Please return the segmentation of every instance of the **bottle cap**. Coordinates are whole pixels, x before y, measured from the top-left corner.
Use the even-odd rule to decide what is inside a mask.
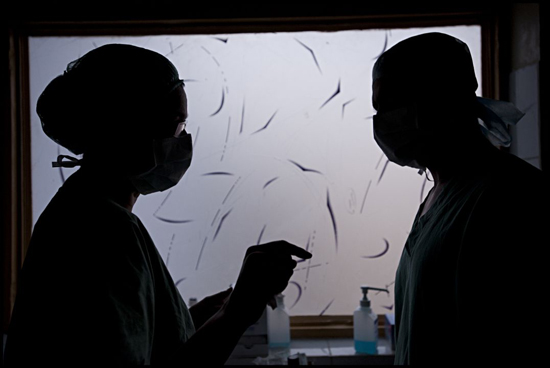
[[[381,291],[386,292],[389,294],[389,291],[386,289],[371,287],[365,286],[361,286],[362,294],[363,292],[363,297],[360,301],[360,306],[363,307],[370,307],[370,301],[367,297],[367,294],[369,290]]]

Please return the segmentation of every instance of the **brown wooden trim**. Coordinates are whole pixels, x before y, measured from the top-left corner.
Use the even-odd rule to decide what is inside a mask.
[[[4,176],[2,179],[5,186],[5,190],[2,194],[6,205],[2,210],[4,224],[5,234],[3,254],[4,258],[4,266],[3,301],[2,305],[3,311],[3,330],[7,332],[7,328],[16,291],[15,287],[16,283],[19,247],[18,246],[17,225],[18,221],[17,190],[17,133],[17,116],[14,107],[16,99],[16,64],[15,38],[13,32],[9,32],[8,37],[8,89],[6,103],[7,116],[6,127],[7,139],[3,142],[6,146],[5,169]]]
[[[332,316],[290,316],[291,332],[291,339],[332,338],[353,338],[353,315],[336,315]],[[379,337],[386,337],[385,328],[385,315],[378,315],[378,330]]]
[[[2,328],[6,332],[15,298],[18,273],[21,268],[30,237],[32,222],[32,216],[30,168],[30,135],[29,112],[27,37],[22,37],[12,30],[8,32],[8,75],[9,84],[6,102],[6,126],[5,130],[7,138],[2,142],[5,146],[3,161],[4,167],[2,180],[4,189],[2,194],[5,205],[2,209],[3,227],[5,233],[3,237],[3,261]]]
[[[548,12],[548,3],[541,3],[539,6],[540,40],[541,58],[539,64],[539,101],[546,101],[549,95],[548,60],[548,38],[545,29],[548,29],[545,22]],[[549,132],[550,129],[548,125],[549,117],[549,106],[545,103],[540,103],[540,130],[541,164],[541,169],[544,171],[548,171],[548,148],[550,143]]]
[[[482,96],[489,98],[496,98],[498,94],[498,69],[497,71],[498,65],[498,45],[497,40],[495,36],[497,27],[496,20],[490,20],[484,19],[482,26],[481,42],[482,56],[482,81],[479,81],[482,88]]]
[[[103,21],[32,21],[20,22],[13,25],[29,36],[76,36],[109,35],[124,35],[128,36],[168,34],[203,34],[274,32],[323,31],[332,31],[356,29],[394,28],[427,27],[472,24],[479,24],[481,19],[486,15],[481,11],[455,13],[449,12],[434,14],[403,14],[381,15],[339,16],[303,17],[247,18],[219,19],[179,19],[145,20]]]
[[[21,267],[29,245],[32,229],[32,204],[31,151],[30,94],[28,42],[28,37],[20,37],[18,40],[18,61],[19,65],[18,82],[19,95],[18,114],[18,119],[20,134],[19,139],[20,145],[18,153],[19,154],[20,170],[19,174],[20,196],[19,200],[21,208],[21,221],[20,230],[22,246],[22,251],[20,265]]]

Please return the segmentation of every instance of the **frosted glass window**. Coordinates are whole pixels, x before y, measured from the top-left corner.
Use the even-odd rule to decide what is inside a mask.
[[[362,284],[388,288],[391,294],[371,293],[375,313],[385,313],[393,310],[393,285],[397,264],[416,211],[432,184],[413,169],[400,167],[388,161],[372,137],[371,71],[378,54],[401,40],[428,31],[448,33],[465,41],[471,49],[477,76],[481,82],[481,30],[479,26],[455,26],[439,28],[318,32],[126,37],[31,37],[29,41],[31,95],[33,215],[35,221],[64,180],[74,169],[52,169],[51,164],[59,154],[70,154],[46,137],[34,110],[38,96],[53,78],[62,73],[67,64],[96,47],[109,43],[126,43],[152,49],[168,57],[176,66],[185,81],[189,104],[188,130],[193,136],[194,155],[191,167],[178,186],[164,192],[140,197],[134,209],[149,230],[184,299],[199,298],[225,289],[236,280],[245,249],[257,243],[283,239],[306,248],[315,255],[311,260],[300,262],[285,293],[286,304],[292,315],[351,314],[358,304]]]

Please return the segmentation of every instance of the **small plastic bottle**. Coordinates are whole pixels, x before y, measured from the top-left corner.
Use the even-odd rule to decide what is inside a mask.
[[[367,354],[377,354],[378,332],[378,316],[374,314],[370,306],[370,301],[367,297],[368,290],[375,290],[388,292],[388,290],[384,289],[369,287],[365,286],[361,286],[363,297],[360,301],[359,307],[355,310],[353,319],[354,331],[354,343],[356,352]]]
[[[284,304],[284,296],[280,294],[276,296],[277,307],[273,310],[269,307],[267,307],[267,316],[268,338],[269,348],[284,348],[286,349],[290,347],[290,322],[289,315]]]

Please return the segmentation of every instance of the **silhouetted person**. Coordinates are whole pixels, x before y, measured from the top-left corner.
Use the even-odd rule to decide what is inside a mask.
[[[145,227],[131,210],[139,195],[166,190],[177,183],[190,165],[192,154],[191,136],[186,133],[187,103],[182,81],[172,63],[157,53],[139,47],[113,44],[95,49],[69,65],[65,73],[52,80],[39,98],[37,109],[46,135],[76,154],[83,154],[83,160],[59,156],[57,164],[63,166],[81,165],[80,169],[70,176],[53,198],[36,223],[21,275],[18,293],[8,334],[5,358],[6,365],[82,365],[147,364],[194,365],[223,364],[246,329],[258,319],[274,295],[284,290],[296,264],[291,255],[307,258],[312,256],[306,251],[283,241],[248,248],[235,287],[205,299],[188,310]]]
[[[516,122],[524,115],[509,103],[476,98],[477,83],[469,50],[465,43],[453,37],[438,33],[430,33],[403,40],[380,56],[373,69],[373,105],[378,112],[374,117],[374,135],[377,142],[390,160],[400,165],[429,171],[433,176],[434,186],[418,210],[401,256],[395,284],[396,342],[396,364],[508,364],[528,362],[541,356],[538,318],[541,305],[543,270],[537,262],[543,255],[543,248],[550,243],[543,227],[548,226],[546,184],[541,171],[493,145],[506,146],[511,142],[505,126]]]

